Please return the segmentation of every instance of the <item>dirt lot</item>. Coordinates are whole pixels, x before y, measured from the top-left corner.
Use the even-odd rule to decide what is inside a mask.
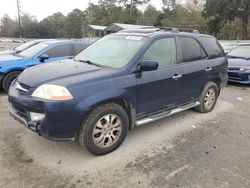
[[[138,127],[129,134],[122,146],[116,151],[108,155],[99,157],[93,156],[86,151],[82,151],[77,143],[53,142],[38,136],[24,127],[8,116],[7,107],[7,96],[0,92],[0,187],[97,187],[174,187],[189,188],[212,187],[225,188],[229,187],[236,188],[250,188],[250,107],[250,87],[232,85],[226,87],[222,92],[215,110],[208,114],[202,114],[189,110],[153,123]]]

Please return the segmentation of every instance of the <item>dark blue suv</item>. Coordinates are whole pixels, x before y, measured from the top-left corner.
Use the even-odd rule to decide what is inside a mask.
[[[190,108],[193,108],[200,112],[205,113],[212,111],[215,105],[220,92],[227,81],[227,60],[221,47],[214,37],[197,33],[180,32],[176,29],[169,31],[162,29],[143,29],[141,30],[128,30],[106,36],[89,46],[74,58],[36,66],[22,73],[11,86],[9,92],[9,109],[10,115],[30,129],[51,140],[71,140],[78,139],[81,146],[86,147],[93,155],[102,155],[113,151],[120,146],[127,134],[128,130],[140,125],[160,119]]]

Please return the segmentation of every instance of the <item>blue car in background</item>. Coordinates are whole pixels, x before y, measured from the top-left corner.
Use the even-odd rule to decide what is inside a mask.
[[[231,82],[245,84],[250,84],[250,44],[242,44],[235,48],[227,54],[228,62],[228,81]]]
[[[78,54],[89,45],[91,44],[91,41],[73,40],[49,40],[51,41],[42,42],[31,47],[18,54],[8,55],[4,55],[0,56],[0,86],[7,92],[11,84],[17,77],[21,72],[30,67],[44,63],[57,61],[72,57]]]
[[[39,43],[44,42],[49,39],[39,39],[37,40],[33,40],[20,45],[13,49],[6,50],[0,51],[0,55],[8,55],[21,53],[23,51]]]

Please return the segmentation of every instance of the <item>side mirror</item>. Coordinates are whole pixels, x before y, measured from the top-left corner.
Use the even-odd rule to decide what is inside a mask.
[[[158,69],[158,62],[153,60],[145,60],[139,64],[139,69],[141,72],[144,71],[153,71]]]
[[[38,57],[40,58],[38,58],[40,62],[44,62],[45,60],[49,59],[49,56],[46,54],[42,54],[42,55]]]

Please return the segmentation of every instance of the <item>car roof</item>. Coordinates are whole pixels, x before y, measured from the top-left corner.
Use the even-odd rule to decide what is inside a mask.
[[[90,43],[90,41],[81,40],[69,39],[61,39],[63,40],[57,39],[47,39],[46,41],[46,38],[44,42],[41,42],[41,44],[51,45],[58,44],[65,44],[80,43]]]

